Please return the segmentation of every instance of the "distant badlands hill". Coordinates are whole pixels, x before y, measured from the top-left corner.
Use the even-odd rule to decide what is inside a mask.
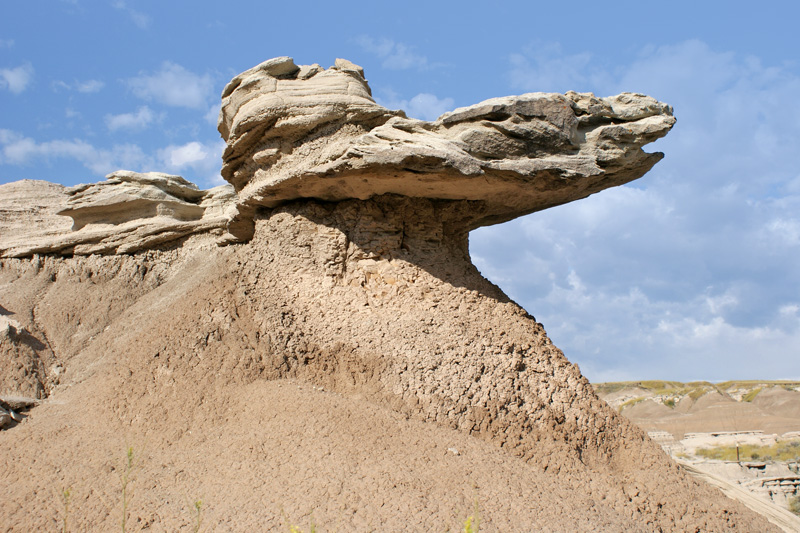
[[[790,432],[800,431],[800,381],[729,381],[716,384],[704,381],[684,383],[679,382],[651,380],[645,381],[599,383],[592,385],[598,395],[625,416],[646,431],[666,431],[672,434],[676,440],[680,440],[688,433],[762,431],[767,434],[781,435]]]

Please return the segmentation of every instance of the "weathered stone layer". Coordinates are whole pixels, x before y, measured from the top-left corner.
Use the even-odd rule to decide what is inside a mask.
[[[675,123],[671,107],[641,94],[627,93],[600,99],[589,93],[536,93],[493,99],[448,113],[431,122],[406,118],[403,113],[390,111],[373,102],[362,69],[342,60],[326,71],[317,65],[297,67],[290,58],[276,58],[238,76],[224,91],[219,130],[229,146],[223,156],[223,176],[237,188],[240,219],[251,217],[256,207],[274,207],[292,199],[311,198],[327,201],[365,199],[384,194],[482,202],[486,207],[467,224],[468,229],[509,220],[518,216],[583,198],[593,193],[638,179],[664,156],[644,152],[641,147],[665,135]]]

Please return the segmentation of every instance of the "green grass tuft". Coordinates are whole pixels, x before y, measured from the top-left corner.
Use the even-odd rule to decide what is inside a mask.
[[[742,401],[747,402],[752,402],[756,397],[763,389],[761,386],[750,391],[744,395],[742,397]]]
[[[800,441],[797,440],[785,441],[766,446],[754,445],[739,445],[739,459],[743,461],[752,461],[761,460],[768,461],[772,460],[781,462],[790,461],[796,461],[800,460]],[[696,454],[701,457],[712,460],[733,461],[737,461],[736,446],[719,446],[712,448],[705,448],[697,450]]]
[[[800,516],[800,496],[796,496],[789,500],[789,510],[796,515]]]

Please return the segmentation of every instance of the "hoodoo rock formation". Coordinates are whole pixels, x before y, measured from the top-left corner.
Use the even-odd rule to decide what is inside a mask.
[[[601,400],[580,373],[549,340],[541,324],[480,275],[469,259],[469,230],[568,202],[640,177],[663,156],[642,151],[644,145],[666,134],[674,123],[671,107],[642,95],[534,94],[494,99],[448,113],[432,123],[411,119],[375,104],[361,68],[343,59],[327,70],[278,57],[240,74],[225,88],[218,129],[227,142],[222,173],[235,190],[199,191],[175,176],[114,173],[106,183],[63,190],[49,184],[35,184],[45,201],[20,207],[26,185],[3,185],[17,195],[0,196],[0,312],[15,331],[0,337],[0,360],[17,369],[1,378],[2,392],[48,398],[0,436],[3,447],[0,522],[15,530],[48,527],[59,513],[57,501],[31,504],[54,487],[80,489],[80,505],[72,505],[76,525],[102,529],[118,521],[119,453],[131,444],[144,451],[138,471],[137,527],[166,530],[191,527],[184,500],[200,495],[208,505],[204,522],[224,532],[285,527],[284,517],[312,515],[323,528],[346,530],[446,530],[462,522],[478,500],[482,529],[504,531],[768,531],[771,524],[734,501],[689,479],[654,443]],[[55,457],[40,452],[55,441],[61,450]],[[47,227],[67,214],[74,223]]]
[[[644,95],[628,93],[609,98],[597,98],[587,93],[537,93],[493,99],[445,114],[433,122],[405,118],[403,111],[390,111],[374,103],[362,69],[343,59],[326,71],[318,65],[297,67],[289,57],[271,59],[234,78],[224,89],[218,130],[227,142],[222,174],[237,190],[242,212],[250,214],[253,207],[274,207],[292,199],[312,198],[334,202],[352,198],[364,200],[384,193],[427,199],[473,201],[473,213],[465,222],[468,229],[504,221],[539,210],[583,198],[595,192],[639,178],[664,156],[645,153],[640,147],[665,135],[675,122],[671,107]]]

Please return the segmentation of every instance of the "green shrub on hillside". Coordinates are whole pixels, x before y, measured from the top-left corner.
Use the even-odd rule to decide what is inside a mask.
[[[755,398],[763,389],[762,387],[758,387],[758,388],[752,390],[742,396],[742,401],[747,402],[752,402]]]
[[[800,460],[800,441],[794,439],[793,441],[781,442],[767,446],[751,445],[743,445],[739,446],[739,460],[744,461],[753,461],[760,460],[769,461],[773,460],[781,462]],[[719,446],[712,448],[705,448],[697,450],[696,455],[712,460],[733,461],[737,460],[736,446]]]
[[[799,516],[800,516],[800,496],[795,496],[795,497],[789,500],[789,510],[793,513]]]

